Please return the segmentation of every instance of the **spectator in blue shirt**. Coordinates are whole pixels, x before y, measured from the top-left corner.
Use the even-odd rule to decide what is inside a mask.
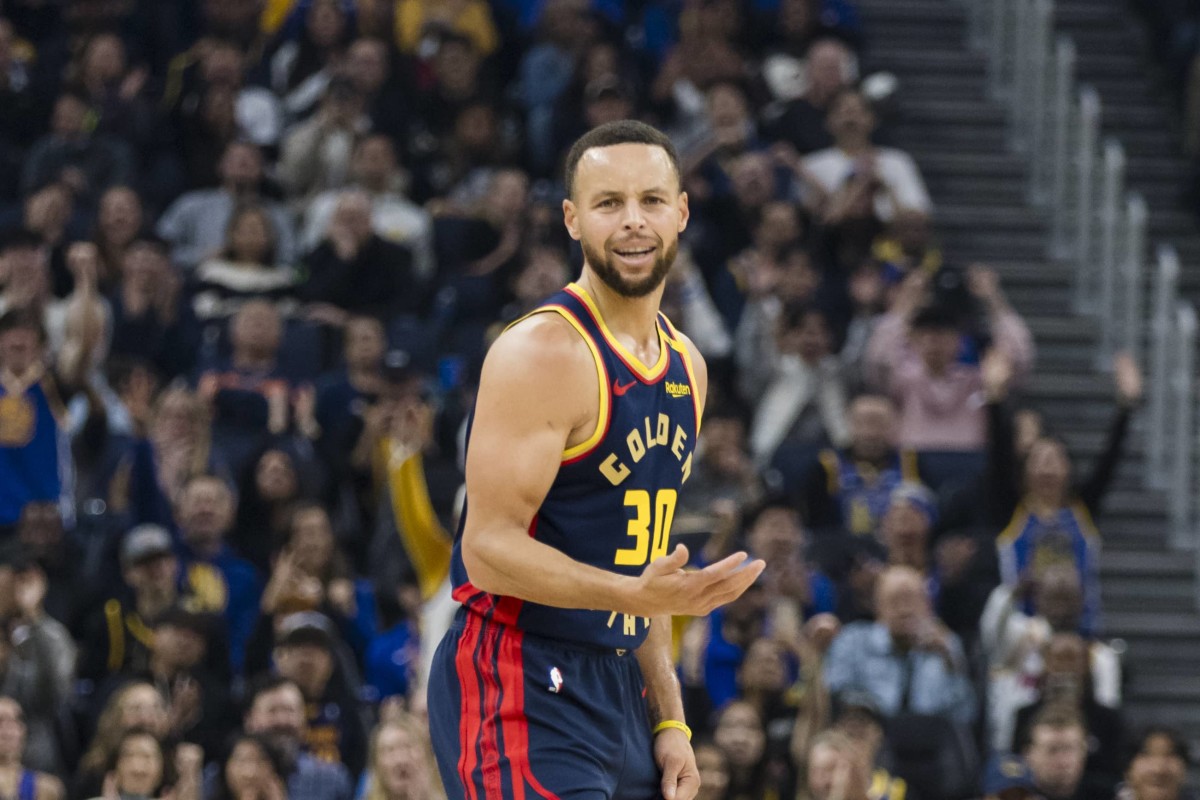
[[[876,622],[857,622],[846,626],[834,641],[824,663],[825,679],[831,693],[852,689],[864,690],[875,699],[881,711],[889,717],[903,711],[944,716],[964,724],[971,724],[977,715],[976,703],[965,656],[958,638],[933,616],[924,578],[909,567],[890,567],[879,576],[875,594]]]
[[[184,486],[177,508],[176,514],[182,540],[182,552],[185,571],[191,571],[194,564],[204,564],[214,568],[213,574],[223,580],[225,603],[223,612],[229,632],[231,664],[235,671],[240,671],[244,661],[245,647],[257,619],[263,583],[253,565],[233,552],[225,540],[233,522],[235,501],[229,487],[216,476],[201,475],[192,478]]]

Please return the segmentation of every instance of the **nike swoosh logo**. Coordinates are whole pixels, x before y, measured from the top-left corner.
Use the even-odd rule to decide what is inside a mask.
[[[622,386],[618,381],[614,380],[612,388],[613,394],[617,396],[624,396],[630,388],[637,384],[636,380]]]

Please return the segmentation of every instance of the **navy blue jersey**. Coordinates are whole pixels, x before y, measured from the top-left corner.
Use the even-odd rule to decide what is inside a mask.
[[[585,441],[564,451],[559,471],[530,527],[530,535],[579,562],[626,575],[640,575],[648,563],[669,552],[669,537],[679,489],[690,473],[700,419],[700,403],[690,356],[680,337],[663,314],[657,320],[661,354],[656,364],[646,367],[618,342],[605,325],[594,302],[578,284],[571,284],[533,312],[561,314],[583,338],[593,354],[600,388],[599,415],[594,433]],[[451,572],[455,598],[476,613],[489,614],[492,620],[552,639],[612,649],[637,648],[646,636],[650,620],[603,610],[561,609],[480,592],[470,583],[461,558],[461,523],[455,544]]]
[[[59,421],[66,416],[53,382],[48,376],[19,391],[13,391],[0,383],[0,524],[11,524],[17,521],[25,504],[36,501],[57,501],[67,521],[74,519],[69,509],[72,478],[69,440]]]

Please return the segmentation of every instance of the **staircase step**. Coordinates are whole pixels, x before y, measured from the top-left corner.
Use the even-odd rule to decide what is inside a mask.
[[[1195,640],[1200,641],[1200,622],[1191,614],[1169,614],[1148,612],[1115,612],[1105,613],[1105,629],[1108,636],[1119,636],[1131,641],[1150,636],[1168,639]]]

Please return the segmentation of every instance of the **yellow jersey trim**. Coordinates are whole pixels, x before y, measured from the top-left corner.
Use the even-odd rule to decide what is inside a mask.
[[[660,317],[668,331],[669,335],[668,341],[671,348],[677,351],[680,355],[691,389],[696,425],[695,434],[698,439],[700,432],[703,412],[698,383],[696,379],[692,356],[686,344],[680,340],[679,335],[673,325],[666,316],[660,313]]]
[[[658,334],[660,349],[659,358],[653,366],[648,367],[624,346],[620,343],[607,326],[594,301],[583,287],[573,282],[566,287],[566,291],[573,295],[587,308],[608,344],[637,377],[646,383],[654,383],[663,377],[666,373],[669,359],[666,338],[661,326],[656,319],[655,326]]]
[[[584,341],[592,354],[598,380],[599,410],[596,426],[592,433],[585,441],[564,450],[561,457],[562,462],[574,461],[587,454],[597,446],[604,437],[609,427],[611,408],[607,372],[602,356],[596,343],[570,310],[558,304],[548,304],[540,307],[519,318],[507,326],[506,330],[536,314],[550,312],[557,313],[577,331]]]

